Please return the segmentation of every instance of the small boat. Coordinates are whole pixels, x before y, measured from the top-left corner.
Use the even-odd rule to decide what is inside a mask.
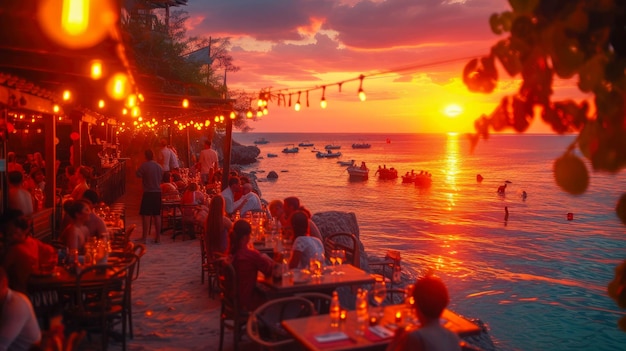
[[[363,181],[368,179],[369,172],[369,168],[364,168],[357,166],[351,166],[346,169],[349,175],[349,179],[353,181]]]
[[[410,173],[406,172],[408,173],[402,176],[402,183],[415,183],[416,180],[418,175],[414,173]]]
[[[416,174],[415,185],[415,186],[425,188],[430,187],[432,184],[432,174],[428,172],[422,172],[424,173]]]
[[[304,141],[298,144],[299,147],[313,147],[314,145],[315,144],[308,141]]]
[[[299,152],[299,148],[292,145],[285,147],[282,151],[282,153],[297,153]]]
[[[353,149],[366,149],[371,148],[371,144],[367,143],[353,143],[352,146]]]
[[[324,152],[318,151],[316,155],[317,158],[337,158],[341,156],[342,155],[341,152],[338,152],[334,153],[330,150],[327,151],[329,152]]]
[[[333,144],[329,144],[325,146],[326,151],[327,150],[332,150],[339,149],[342,147],[339,145]]]
[[[382,168],[379,165],[379,167],[375,174],[378,174],[380,180],[389,180],[398,178],[398,173],[396,169],[392,167],[392,168],[387,169],[386,167]]]
[[[273,153],[268,153],[267,156],[269,158],[278,157],[278,155]]]
[[[349,160],[347,161],[337,161],[337,163],[341,166],[351,166],[355,164],[355,160]]]
[[[254,139],[254,144],[258,144],[256,145],[263,144],[267,144],[270,142],[264,138],[260,138],[255,140]]]

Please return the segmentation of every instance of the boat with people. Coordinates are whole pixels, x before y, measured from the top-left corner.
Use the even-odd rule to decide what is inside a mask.
[[[268,153],[267,156],[269,158],[278,157],[278,155],[273,153]]]
[[[308,141],[304,141],[298,144],[299,147],[313,147],[314,145],[314,143],[311,143],[311,142],[307,140]]]
[[[264,138],[260,138],[255,140],[254,139],[254,144],[258,145],[261,144],[267,144],[270,142]]]
[[[417,174],[416,175],[415,182],[415,186],[419,187],[424,188],[430,187],[432,184],[432,174],[428,172],[424,171]]]
[[[388,169],[385,164],[382,168],[379,164],[378,169],[374,175],[378,174],[379,179],[384,180],[390,180],[398,178],[398,173],[396,169],[392,167]]]
[[[316,157],[319,158],[337,158],[341,156],[343,154],[340,152],[332,152],[332,150],[327,150],[327,152],[323,152],[319,151],[316,153]]]
[[[300,149],[292,144],[289,146],[285,147],[282,151],[282,153],[298,153]]]
[[[353,149],[366,149],[371,148],[371,144],[362,142],[364,143],[353,143],[352,146]]]
[[[364,163],[361,164],[363,165],[359,166],[354,165],[347,167],[346,171],[347,171],[349,175],[349,179],[352,181],[363,181],[368,179],[369,171],[369,170],[365,165]]]
[[[351,166],[355,164],[355,160],[349,160],[347,161],[337,161],[337,163],[341,166]]]
[[[340,149],[341,147],[341,145],[332,144],[328,144],[327,146],[326,144],[324,148],[327,150],[331,150]]]

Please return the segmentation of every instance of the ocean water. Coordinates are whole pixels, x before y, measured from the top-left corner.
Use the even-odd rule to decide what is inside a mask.
[[[614,275],[614,267],[626,257],[626,228],[613,212],[617,199],[625,190],[626,174],[592,173],[590,187],[584,195],[572,196],[561,191],[553,180],[552,163],[573,140],[574,136],[538,135],[497,135],[479,143],[472,154],[466,137],[460,135],[382,134],[332,134],[234,133],[234,141],[249,145],[262,136],[271,142],[259,146],[263,158],[245,170],[256,172],[263,198],[269,201],[296,195],[312,213],[333,210],[355,212],[360,228],[360,236],[368,255],[383,256],[388,249],[400,249],[405,269],[417,272],[432,269],[447,283],[451,297],[451,309],[468,317],[481,319],[485,323],[498,350],[626,350],[626,333],[617,330],[617,320],[624,314],[607,295],[605,288]],[[337,159],[317,159],[311,147],[301,148],[298,154],[282,154],[281,149],[307,140],[321,150],[327,144],[341,144],[342,160],[365,161],[370,169],[370,180],[351,183],[345,168],[337,164]],[[373,175],[379,165],[396,168],[401,175],[411,170],[432,172],[432,188],[424,189],[396,180],[380,180]],[[351,143],[368,142],[373,146],[369,149],[351,149]],[[267,172],[274,170],[280,177],[274,181],[266,180]],[[508,181],[505,197],[498,195],[496,189]],[[485,178],[480,184],[476,179],[477,173]],[[277,153],[278,157],[268,158],[266,153]],[[523,190],[529,195],[525,200],[521,195]],[[510,212],[505,221],[505,206]],[[568,220],[567,213],[573,214],[573,220]]]

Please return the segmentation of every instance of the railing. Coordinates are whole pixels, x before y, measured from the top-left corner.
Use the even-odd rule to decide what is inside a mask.
[[[105,173],[96,178],[92,184],[92,188],[95,188],[100,197],[101,201],[105,202],[106,204],[110,204],[114,202],[125,193],[126,164],[125,160],[119,160],[119,162],[110,168],[104,168]]]

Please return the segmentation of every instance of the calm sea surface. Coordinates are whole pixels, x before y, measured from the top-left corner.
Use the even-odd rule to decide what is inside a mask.
[[[432,268],[444,279],[450,291],[452,309],[463,315],[484,320],[498,350],[626,350],[626,333],[617,330],[616,322],[623,314],[606,294],[606,286],[613,276],[613,268],[626,257],[626,227],[621,224],[613,210],[620,194],[626,190],[626,174],[622,172],[616,175],[593,173],[587,194],[576,197],[562,192],[553,181],[552,163],[573,140],[573,136],[501,135],[480,142],[474,153],[470,153],[469,143],[464,136],[396,134],[317,134],[250,133],[234,135],[234,140],[249,145],[262,136],[271,142],[260,146],[262,158],[246,170],[256,171],[264,200],[273,200],[295,195],[313,212],[336,210],[356,213],[361,232],[361,238],[369,255],[382,256],[389,249],[401,250],[404,266],[417,272]],[[370,179],[363,182],[350,182],[344,167],[337,164],[337,159],[317,159],[310,148],[301,148],[298,154],[284,154],[280,151],[290,144],[297,144],[306,140],[321,149],[327,144],[341,144],[342,160],[366,161],[370,169]],[[378,165],[397,168],[401,175],[411,170],[432,172],[433,185],[429,190],[424,190],[398,180],[382,181],[373,176]],[[367,142],[373,145],[370,149],[351,149],[351,143]],[[510,180],[505,196],[498,196],[496,188]],[[274,170],[280,175],[276,181],[265,181],[267,172]],[[476,181],[477,173],[484,177],[482,184]],[[269,159],[266,153],[277,153],[278,157]],[[505,206],[511,214],[505,222]],[[567,213],[573,213],[573,221],[567,221]],[[529,195],[525,200],[520,196],[523,190]]]

